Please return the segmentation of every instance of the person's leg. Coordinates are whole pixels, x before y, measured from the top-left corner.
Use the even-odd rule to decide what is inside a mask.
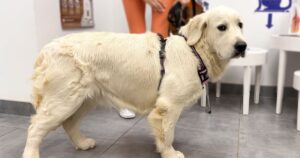
[[[123,0],[123,4],[125,12],[127,19],[129,29],[130,33],[142,33],[146,32],[145,12],[145,2],[142,0]]]
[[[129,32],[132,33],[145,33],[146,31],[145,11],[145,2],[142,0],[123,0],[123,4],[127,20],[128,24]],[[135,113],[126,109],[120,109],[119,113],[121,117],[126,118],[133,118],[135,117]]]
[[[152,32],[159,33],[165,37],[167,37],[169,34],[169,23],[167,19],[170,8],[174,5],[175,1],[176,0],[162,0],[166,7],[164,12],[159,12],[152,9],[152,24],[151,28]]]

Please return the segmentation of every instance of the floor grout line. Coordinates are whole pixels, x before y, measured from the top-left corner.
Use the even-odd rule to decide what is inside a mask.
[[[0,138],[10,133],[11,132],[15,131],[16,130],[18,129],[15,127],[13,127],[13,129],[6,132],[0,135]],[[2,127],[3,127],[3,126],[2,125]]]
[[[267,155],[284,157],[284,155],[294,157],[300,153],[296,148],[300,141],[297,141],[300,135],[295,131],[295,127],[297,98],[291,98],[284,102],[286,109],[282,115],[278,115],[274,113],[275,104],[275,100],[266,99],[262,98],[261,104],[255,104],[250,100],[250,112],[248,116],[242,114],[242,98],[225,97],[214,102],[219,105],[213,105],[213,111],[215,106],[217,111],[210,116],[204,112],[202,108],[188,109],[184,116],[186,120],[176,126],[181,131],[188,130],[179,135],[183,140],[176,143],[186,149],[186,139],[192,141],[187,143],[189,151],[186,154],[192,155],[192,157],[199,157],[200,154],[206,154],[212,157],[222,157],[219,153],[224,153],[223,157],[242,158],[250,155],[246,153],[251,153],[250,157],[262,157]],[[126,148],[130,143],[125,140],[133,131],[140,132],[138,129],[144,122],[145,117],[140,116],[135,119],[127,121],[125,127],[120,124],[107,124],[109,126],[118,128],[118,134],[110,138],[102,135],[97,135],[96,140],[105,140],[99,144],[102,149],[92,151],[86,157],[93,158],[98,157],[102,158],[111,157],[126,157],[121,155],[131,152],[132,148]],[[0,114],[1,119],[0,122],[4,125],[0,125],[3,129],[0,135],[0,139],[4,141],[2,143],[6,150],[0,150],[0,157],[11,157],[4,154],[19,154],[17,153],[5,153],[2,151],[12,151],[15,149],[19,150],[20,144],[14,142],[13,136],[19,133],[26,132],[27,126],[25,127],[24,123],[27,118],[11,117],[9,113],[4,115]],[[194,133],[200,131],[196,129],[203,127],[201,124],[193,126],[193,122],[204,118],[210,120],[212,124],[207,124],[208,121],[203,122],[205,126],[204,130],[199,130],[203,133]],[[216,147],[211,150],[204,150],[208,144],[201,142],[204,138],[208,138],[212,145],[220,147],[219,151]],[[193,134],[198,137],[198,134],[206,134],[206,132],[215,134],[208,137],[199,136],[199,139],[193,139]],[[222,134],[218,134],[223,129],[214,127],[223,127],[224,122],[224,129],[228,129],[229,137]],[[89,126],[86,126],[90,136],[98,134]],[[267,138],[264,136],[266,129],[271,129],[275,127],[274,132],[270,133]],[[270,139],[275,137],[275,143],[270,144],[276,149],[268,148]],[[263,123],[257,122],[251,122],[257,118],[266,119]],[[230,121],[229,127],[222,118]],[[261,148],[260,153],[255,153],[255,150]],[[76,153],[67,153],[74,157]],[[64,131],[55,134],[60,134],[65,135]],[[281,136],[287,139],[281,141]],[[127,156],[134,157],[133,153]],[[51,149],[46,150],[51,154]],[[212,142],[216,138],[222,138]],[[277,147],[281,149],[280,151],[276,150]],[[268,126],[263,124],[268,122]],[[291,148],[291,144],[296,145]],[[59,139],[58,143],[63,142]],[[118,121],[116,118],[112,121]],[[145,148],[140,145],[139,148]],[[184,124],[188,121],[188,125]],[[288,139],[292,139],[291,143]],[[233,144],[235,140],[237,144]],[[64,144],[61,149],[64,149]],[[150,156],[145,155],[145,158]],[[216,131],[211,132],[212,129]],[[227,104],[229,105],[227,110]],[[250,140],[254,138],[254,141]],[[197,104],[196,106],[201,106]]]
[[[122,137],[130,131],[137,123],[141,121],[144,117],[142,117],[138,120],[131,126],[120,136],[106,149],[100,154],[100,158],[101,157],[113,146],[119,141],[121,137]]]
[[[238,131],[238,138],[237,142],[238,140],[237,145],[237,158],[239,158],[240,154],[239,148],[240,150],[240,135],[241,123],[241,119],[243,116],[242,112],[243,108],[243,107],[242,103],[243,105],[243,100],[240,100],[240,109],[239,120],[238,124],[239,122]]]
[[[240,150],[239,152],[240,146],[240,136],[241,122],[241,117],[243,116],[239,117],[239,123],[238,132],[238,136],[237,149],[237,158],[239,158]]]

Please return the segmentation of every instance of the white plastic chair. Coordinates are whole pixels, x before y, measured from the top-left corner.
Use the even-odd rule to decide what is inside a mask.
[[[250,48],[248,49],[247,49],[245,57],[243,58],[232,59],[229,65],[232,66],[240,66],[244,67],[243,96],[243,114],[249,114],[249,100],[250,96],[251,76],[251,71],[252,67],[255,67],[255,88],[254,99],[254,103],[257,104],[259,103],[260,88],[261,80],[262,67],[266,62],[267,50],[258,48]],[[216,84],[216,97],[220,97],[221,91],[221,80],[219,80]]]
[[[294,73],[293,86],[298,92],[298,105],[297,120],[297,130],[300,131],[300,71],[295,71]]]

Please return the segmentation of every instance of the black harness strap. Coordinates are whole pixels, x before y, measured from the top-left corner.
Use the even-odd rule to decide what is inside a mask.
[[[200,61],[198,66],[197,68],[198,74],[202,84],[206,83],[208,80],[209,79],[207,69],[202,59],[197,51],[194,46],[190,46],[194,55],[196,56],[199,61]]]
[[[211,114],[211,107],[209,97],[209,89],[208,84],[207,82],[209,78],[207,69],[204,62],[203,61],[200,55],[197,51],[194,46],[190,46],[190,49],[191,47],[193,53],[199,61],[199,66],[198,64],[197,69],[198,75],[202,84],[202,87],[203,89],[205,85],[206,87],[206,101],[207,105],[206,110],[207,113]],[[184,35],[178,34],[181,36],[187,41],[187,39]]]
[[[203,86],[207,82],[209,78],[207,69],[202,59],[197,51],[194,46],[190,46],[190,47],[192,50],[192,52],[196,57],[199,61],[199,66],[198,64],[197,69],[198,75]],[[161,83],[165,73],[164,60],[165,62],[165,51],[166,41],[167,41],[162,35],[158,34],[158,35],[160,39],[160,48],[159,55],[161,68],[160,73],[160,78],[158,86],[158,90],[160,89]],[[185,40],[187,40],[185,36],[181,35]]]
[[[160,34],[158,34],[158,35],[160,39],[160,47],[159,56],[161,68],[160,71],[160,78],[158,86],[158,90],[160,89],[161,83],[165,73],[164,63],[165,59],[165,50],[166,42],[167,40]]]
[[[211,108],[209,100],[209,95],[208,97],[209,92],[208,90],[208,86],[206,82],[209,78],[208,76],[208,72],[206,67],[205,64],[197,51],[194,46],[190,46],[190,49],[191,47],[193,53],[199,61],[199,66],[198,64],[197,69],[198,75],[202,84],[203,88],[204,88],[205,83],[207,86],[206,91],[207,89],[207,101],[208,105],[207,108],[209,109],[205,110],[209,113],[211,113]],[[165,53],[167,52],[165,51],[166,41],[167,41],[162,35],[158,34],[158,35],[160,39],[160,47],[159,56],[161,68],[160,71],[160,79],[158,85],[158,91],[159,91],[162,81],[163,78],[165,74],[165,69],[164,64],[166,56]],[[185,36],[181,35],[185,40],[187,40]]]
[[[194,46],[190,46],[190,49],[191,47],[193,53],[199,61],[199,66],[198,64],[197,69],[198,75],[203,86],[204,86],[204,85],[208,80],[209,78],[207,69],[205,65],[205,64],[197,51]],[[187,38],[185,36],[181,35],[178,36],[182,36],[187,42]]]

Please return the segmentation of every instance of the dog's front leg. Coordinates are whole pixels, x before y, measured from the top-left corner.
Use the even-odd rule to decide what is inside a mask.
[[[154,133],[155,138],[157,147],[157,149],[161,154],[162,158],[184,158],[184,156],[180,151],[176,151],[173,147],[172,145],[174,137],[174,131],[176,123],[179,117],[182,110],[182,108],[178,106],[172,106],[165,102],[163,103],[161,102],[156,104],[156,108],[152,110],[148,117],[148,120],[151,126]]]

